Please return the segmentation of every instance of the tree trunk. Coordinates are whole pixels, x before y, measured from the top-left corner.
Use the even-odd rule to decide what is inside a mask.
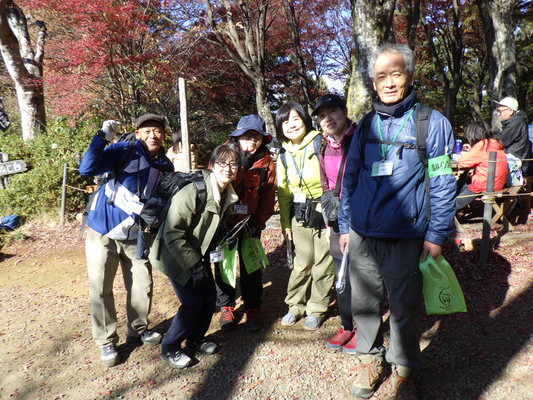
[[[300,85],[307,110],[310,114],[312,113],[314,100],[311,95],[310,86],[306,67],[302,51],[300,38],[299,17],[297,17],[294,5],[294,0],[288,0],[284,6],[284,11],[287,24],[291,33],[291,37],[294,45],[298,68],[298,74],[300,78]]]
[[[372,82],[368,75],[368,59],[374,49],[384,42],[388,41],[390,37],[392,22],[395,8],[395,0],[373,0],[369,1],[351,0],[355,40],[356,45],[355,50],[355,61],[353,65],[353,70],[351,75],[347,101],[348,113],[348,117],[354,121],[358,121],[372,108],[373,88]]]
[[[462,84],[462,76],[461,67],[463,51],[462,34],[460,29],[459,6],[457,0],[453,0],[453,25],[451,29],[452,35],[441,34],[439,40],[447,42],[444,47],[448,49],[448,54],[440,55],[435,46],[433,33],[431,28],[424,20],[422,16],[422,23],[426,36],[429,50],[435,69],[436,74],[443,87],[443,92],[445,99],[445,107],[444,114],[453,126],[454,122],[455,107],[457,100],[457,95]],[[443,57],[447,62],[444,66],[441,62],[439,56]]]
[[[499,119],[496,113],[497,105],[493,102],[499,100],[504,97],[509,96],[516,97],[516,82],[515,77],[516,71],[515,40],[512,22],[512,12],[517,0],[478,0],[478,7],[483,20],[485,35],[485,39],[489,60],[489,78],[488,91],[490,95],[492,114],[492,127],[498,130],[501,126]]]
[[[411,50],[415,51],[415,45],[417,29],[419,21],[420,15],[420,0],[404,0],[404,4],[405,12],[407,23],[406,31],[407,43]]]
[[[39,31],[36,42],[36,48],[35,53],[31,46],[26,18],[22,11],[10,0],[0,0],[0,49],[7,69],[15,84],[16,92],[21,115],[21,127],[24,140],[34,139],[36,133],[42,131],[46,128],[46,119],[44,99],[42,63],[44,54],[46,27],[41,21],[37,21]]]
[[[241,20],[234,19],[231,0],[223,0],[226,13],[223,28],[218,26],[213,14],[213,7],[210,0],[205,0],[207,11],[207,21],[217,40],[204,39],[224,49],[230,57],[251,80],[256,88],[256,97],[257,113],[265,120],[267,131],[270,135],[275,135],[275,126],[267,94],[267,87],[265,77],[265,38],[267,29],[266,18],[270,1],[266,0],[259,0],[256,5],[240,0],[232,2],[239,6],[241,14]]]

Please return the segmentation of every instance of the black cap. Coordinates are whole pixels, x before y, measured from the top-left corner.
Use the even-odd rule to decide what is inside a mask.
[[[345,108],[346,106],[344,101],[340,97],[336,95],[329,94],[321,97],[316,104],[311,116],[315,116],[319,108],[324,107],[338,107]]]
[[[153,121],[159,124],[165,129],[165,121],[163,117],[152,113],[148,113],[141,116],[137,118],[136,123],[137,130],[143,123],[144,123],[148,121]]]

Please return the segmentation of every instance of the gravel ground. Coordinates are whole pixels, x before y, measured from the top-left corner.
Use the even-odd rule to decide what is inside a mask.
[[[218,329],[219,314],[214,315],[208,337],[220,345],[220,352],[212,356],[196,355],[194,366],[184,370],[174,370],[159,359],[159,347],[125,345],[125,294],[120,276],[115,283],[120,336],[119,351],[122,362],[118,366],[106,369],[99,363],[99,353],[92,341],[89,317],[87,277],[83,242],[79,240],[79,224],[73,222],[64,227],[42,222],[25,227],[28,240],[11,243],[0,255],[0,399],[212,399],[352,399],[350,387],[355,375],[357,357],[338,352],[327,351],[325,343],[339,327],[334,292],[329,313],[323,327],[314,333],[302,330],[303,320],[289,328],[283,328],[279,322],[288,309],[283,302],[289,271],[285,266],[285,249],[281,242],[278,222],[273,218],[262,239],[271,264],[264,275],[263,330],[254,333],[246,332],[243,316],[235,331],[223,332]],[[416,373],[415,380],[421,399],[533,399],[533,361],[532,357],[533,307],[531,240],[514,233],[514,241],[502,241],[497,252],[491,254],[487,265],[479,266],[477,250],[445,248],[445,256],[454,268],[463,288],[469,312],[445,316],[422,316],[423,368]],[[151,316],[153,329],[164,332],[179,305],[170,285],[164,276],[154,271],[154,304]],[[375,394],[375,399],[391,399],[390,385],[387,379]],[[516,233],[522,234],[532,227],[527,225]],[[236,312],[241,318],[242,307]],[[385,308],[384,319],[389,317]]]

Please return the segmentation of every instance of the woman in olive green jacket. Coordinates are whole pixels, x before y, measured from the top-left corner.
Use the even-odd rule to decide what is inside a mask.
[[[205,354],[212,354],[216,351],[217,345],[204,339],[216,307],[216,292],[210,264],[210,250],[214,250],[218,242],[217,232],[231,208],[230,206],[238,201],[238,197],[230,183],[235,177],[240,164],[240,153],[231,145],[223,145],[214,150],[209,163],[209,170],[203,172],[207,195],[205,206],[202,210],[197,210],[197,189],[195,184],[188,184],[173,197],[166,220],[161,226],[150,253],[150,259],[152,266],[167,275],[181,304],[168,330],[161,343],[162,349],[160,356],[164,361],[176,368],[183,368],[191,365],[191,359],[181,351],[181,343],[186,339],[185,346],[195,351]]]

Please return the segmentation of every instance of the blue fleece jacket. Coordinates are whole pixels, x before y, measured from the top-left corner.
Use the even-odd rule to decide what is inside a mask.
[[[426,214],[426,201],[423,164],[419,161],[418,150],[404,148],[398,153],[399,146],[392,146],[386,153],[386,161],[393,162],[393,171],[391,176],[372,177],[372,165],[382,159],[382,145],[377,143],[364,143],[363,127],[366,125],[363,118],[358,126],[351,144],[344,175],[339,216],[339,228],[341,234],[349,232],[349,228],[364,236],[379,238],[422,238],[440,246],[452,232],[455,207],[456,179],[450,174],[435,176],[429,180],[431,218],[429,222]],[[395,107],[375,107],[376,113],[365,116],[373,115],[367,138],[380,140],[378,126],[380,122],[382,136],[381,140],[416,144],[415,118],[417,105],[416,94],[413,90],[407,98]],[[454,139],[450,122],[440,113],[434,109],[431,114],[426,145],[428,159],[452,154]]]

